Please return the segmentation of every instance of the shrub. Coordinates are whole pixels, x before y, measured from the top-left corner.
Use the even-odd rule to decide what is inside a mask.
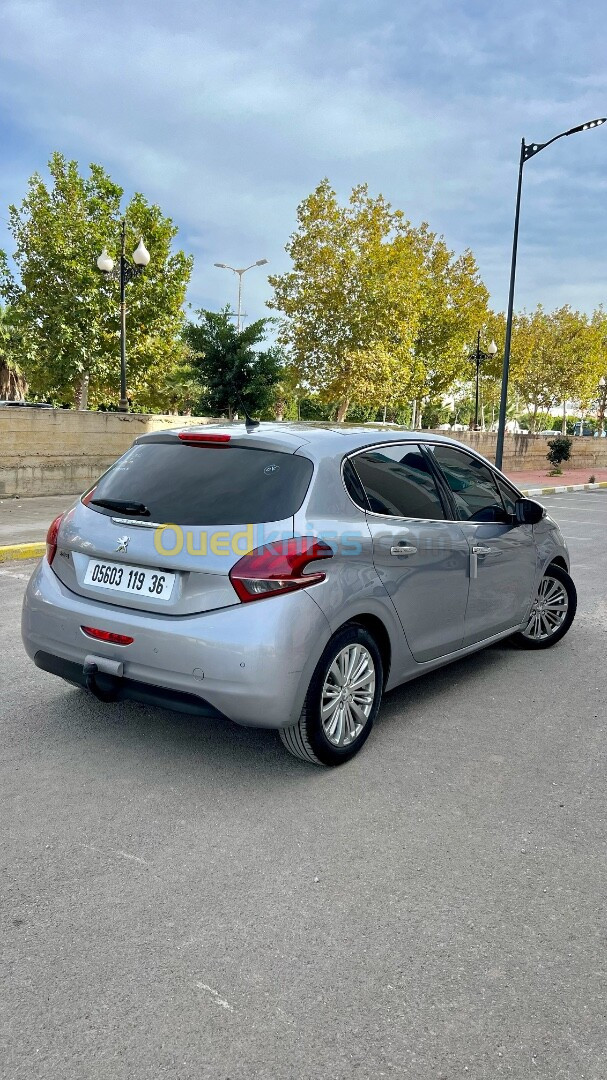
[[[548,441],[549,451],[546,456],[556,474],[560,474],[562,471],[560,467],[562,462],[570,460],[572,443],[572,439],[566,436],[560,436]]]

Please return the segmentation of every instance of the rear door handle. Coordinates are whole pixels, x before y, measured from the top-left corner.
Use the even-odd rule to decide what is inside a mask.
[[[391,546],[390,550],[390,554],[394,556],[404,556],[413,554],[417,553],[417,547],[411,545],[405,544],[400,544],[398,545]]]

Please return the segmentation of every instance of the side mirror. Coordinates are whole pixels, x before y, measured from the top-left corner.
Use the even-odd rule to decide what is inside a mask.
[[[528,498],[522,498],[516,501],[515,508],[515,512],[516,520],[519,525],[526,524],[534,525],[540,522],[546,515],[546,510],[542,505]]]

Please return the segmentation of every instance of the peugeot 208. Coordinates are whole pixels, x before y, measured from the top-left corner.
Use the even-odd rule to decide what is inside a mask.
[[[241,725],[276,728],[290,753],[313,763],[339,765],[354,755],[369,736],[384,691],[508,636],[527,649],[542,649],[562,639],[575,616],[576,598],[566,545],[559,530],[540,505],[524,497],[497,469],[461,443],[421,432],[297,424],[225,425],[192,427],[142,435],[77,503],[49,527],[46,555],[32,576],[24,601],[22,628],[26,650],[39,667],[88,689],[103,700],[132,699],[203,715],[223,716]]]

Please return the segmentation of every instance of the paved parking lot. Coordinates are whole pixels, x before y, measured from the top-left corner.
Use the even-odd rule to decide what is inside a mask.
[[[127,704],[104,705],[33,668],[21,649],[18,620],[27,564],[0,567],[2,770],[0,780],[5,964],[0,1022],[0,1075],[7,1080],[161,1080],[374,1080],[378,1077],[603,1080],[607,1075],[605,973],[605,748],[607,612],[607,490],[545,498],[569,540],[581,604],[573,630],[555,649],[533,655],[502,644],[389,694],[374,733],[362,754],[338,771],[317,770],[285,755],[275,736]]]

